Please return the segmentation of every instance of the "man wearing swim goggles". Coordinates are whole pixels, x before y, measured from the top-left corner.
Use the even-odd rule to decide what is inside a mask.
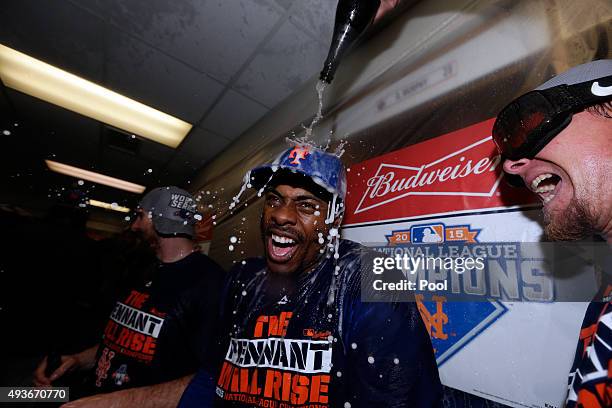
[[[506,106],[497,117],[493,130],[493,139],[504,160],[504,170],[509,174],[511,183],[517,185],[518,175],[527,187],[543,200],[547,236],[553,240],[573,240],[599,233],[612,244],[612,184],[609,179],[612,175],[612,60],[599,60],[572,68],[548,81],[533,91],[523,95]]]
[[[599,60],[575,67],[549,80],[533,91],[519,97],[504,108],[498,116],[493,129],[493,139],[502,157],[504,170],[515,185],[518,180],[542,199],[546,234],[551,240],[575,240],[599,235],[612,246],[612,117],[612,60]],[[604,266],[601,276],[601,289],[586,311],[573,365],[569,377],[567,407],[612,407],[612,280],[609,276],[612,272]]]

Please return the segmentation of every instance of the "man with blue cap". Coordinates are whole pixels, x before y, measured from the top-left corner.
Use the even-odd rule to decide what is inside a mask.
[[[431,342],[414,302],[363,302],[360,292],[362,274],[373,273],[367,250],[357,243],[340,239],[338,230],[342,220],[346,190],[346,173],[339,157],[306,144],[299,144],[283,152],[273,163],[253,169],[244,180],[248,186],[258,189],[265,200],[261,218],[261,233],[264,244],[264,257],[243,260],[232,270],[224,292],[221,319],[226,328],[220,346],[219,373],[212,379],[204,372],[197,374],[182,397],[181,407],[211,406],[211,400],[205,392],[214,388],[215,397],[214,406],[233,407],[261,406],[288,407],[431,407],[440,405],[441,388]]]
[[[493,138],[504,160],[503,166],[506,173],[523,183],[542,200],[546,235],[551,240],[575,240],[597,236],[608,243],[595,270],[599,270],[600,290],[586,311],[572,368],[570,372],[566,408],[581,407],[595,408],[612,406],[612,276],[611,250],[612,238],[612,184],[609,179],[612,172],[612,59],[594,61],[574,67],[552,78],[531,92],[521,96],[505,107],[497,117],[493,130]]]

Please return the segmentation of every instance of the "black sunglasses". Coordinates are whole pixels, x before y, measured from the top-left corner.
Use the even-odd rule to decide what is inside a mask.
[[[570,124],[573,114],[583,110],[587,107],[612,100],[612,75],[573,85],[562,85],[544,90],[537,90],[524,94],[502,109],[497,118],[493,127],[492,137],[503,158],[515,160],[522,158],[532,158],[558,134]]]

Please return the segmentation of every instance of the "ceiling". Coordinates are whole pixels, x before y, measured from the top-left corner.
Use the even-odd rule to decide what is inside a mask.
[[[138,197],[132,194],[87,183],[79,185],[69,177],[51,173],[43,164],[46,158],[89,169],[150,187],[167,184],[189,186],[189,178],[263,116],[320,70],[331,38],[336,0],[57,0],[50,2],[35,0],[3,0],[0,6],[0,43],[84,78],[193,124],[193,128],[178,148],[174,149],[143,139],[129,140],[96,121],[36,99],[0,85],[0,179],[4,187],[0,193],[0,202],[28,208],[42,208],[56,201],[88,197],[133,207]]]

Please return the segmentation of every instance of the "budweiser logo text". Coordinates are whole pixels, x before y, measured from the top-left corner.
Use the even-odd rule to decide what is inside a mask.
[[[355,214],[410,195],[432,195],[491,196],[497,187],[502,175],[483,176],[487,173],[495,173],[501,161],[500,155],[491,156],[486,154],[483,149],[479,149],[482,156],[474,158],[474,151],[470,152],[472,157],[468,158],[466,152],[490,140],[490,136],[434,161],[420,166],[408,166],[393,164],[381,163],[375,175],[369,178],[366,182],[367,188],[363,195],[355,212]],[[466,178],[470,178],[470,182],[462,182]]]
[[[487,158],[483,158],[474,165],[471,159],[464,163],[463,167],[461,163],[453,167],[451,166],[436,169],[429,172],[425,171],[425,165],[421,166],[415,174],[407,178],[397,178],[395,171],[389,171],[382,175],[378,175],[369,179],[367,183],[370,193],[369,198],[382,197],[392,192],[415,189],[436,183],[441,183],[459,178],[463,178],[473,174],[480,174],[486,171],[494,171],[500,160],[499,155],[491,159]],[[461,157],[459,161],[464,162],[465,158]]]

